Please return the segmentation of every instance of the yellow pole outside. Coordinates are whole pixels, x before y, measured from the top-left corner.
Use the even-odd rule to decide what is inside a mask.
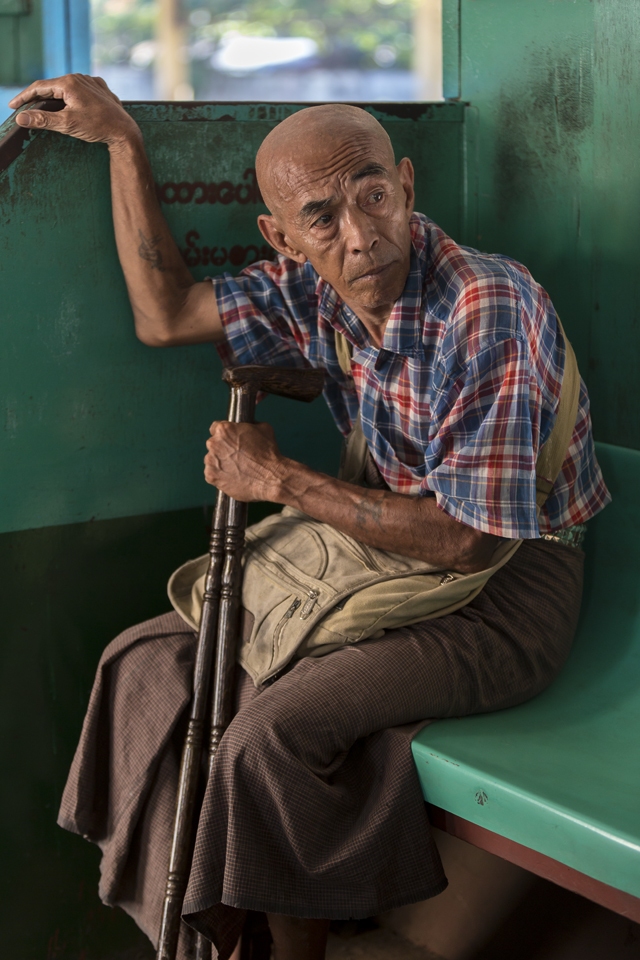
[[[442,0],[417,0],[414,17],[414,44],[413,67],[418,83],[418,98],[422,100],[440,100],[443,96],[442,14]]]
[[[161,100],[192,100],[194,96],[193,88],[190,84],[187,40],[186,17],[182,0],[158,0],[158,13],[156,27],[157,52],[155,77],[156,95]]]

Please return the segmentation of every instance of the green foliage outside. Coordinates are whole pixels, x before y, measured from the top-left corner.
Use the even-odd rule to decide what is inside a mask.
[[[99,65],[128,62],[133,48],[139,43],[153,39],[156,19],[156,4],[137,0],[91,0],[91,12],[93,41],[93,63]]]
[[[186,26],[190,59],[207,61],[222,38],[234,33],[257,36],[304,36],[315,40],[319,48],[319,65],[374,69],[380,67],[409,68],[412,54],[412,24],[415,0],[244,0],[183,0],[182,18]],[[157,4],[140,0],[92,0],[94,32],[94,61],[97,65],[132,62],[141,67],[149,65],[153,56],[152,45]]]

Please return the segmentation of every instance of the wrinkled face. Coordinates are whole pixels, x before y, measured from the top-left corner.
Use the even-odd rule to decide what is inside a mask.
[[[299,262],[309,260],[320,275],[362,319],[379,323],[386,320],[393,304],[401,295],[409,270],[411,245],[409,221],[413,208],[413,171],[410,161],[405,159],[396,168],[390,146],[383,138],[357,128],[346,135],[334,137],[312,137],[296,155],[278,159],[271,173],[271,182],[277,196],[270,204],[273,217],[261,217],[259,222],[265,238],[281,252]]]

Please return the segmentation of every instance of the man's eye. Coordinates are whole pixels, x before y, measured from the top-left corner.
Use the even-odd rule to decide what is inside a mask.
[[[384,196],[384,195],[383,191],[377,191],[371,195],[370,198],[374,203],[379,203],[383,200]]]
[[[330,223],[332,219],[332,215],[328,214],[324,214],[317,219],[313,224],[313,226],[326,226]]]

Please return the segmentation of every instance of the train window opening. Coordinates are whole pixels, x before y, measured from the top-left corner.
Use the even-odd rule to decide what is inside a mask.
[[[92,72],[101,76],[122,99],[266,101],[413,101],[442,99],[441,0],[190,0],[91,0]]]

